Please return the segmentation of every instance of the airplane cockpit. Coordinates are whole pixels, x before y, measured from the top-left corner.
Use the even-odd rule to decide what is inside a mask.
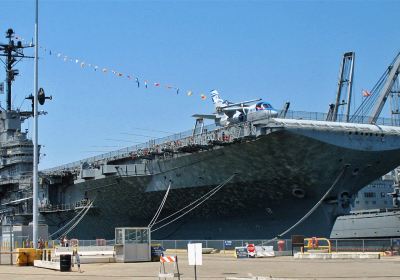
[[[256,107],[256,111],[266,110],[270,110],[274,108],[271,105],[271,104],[263,102],[259,102],[258,104],[257,102],[255,109]]]

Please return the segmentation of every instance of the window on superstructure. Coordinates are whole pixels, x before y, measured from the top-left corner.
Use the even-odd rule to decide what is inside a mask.
[[[373,192],[365,192],[364,195],[365,198],[371,198],[376,197],[376,194]]]
[[[382,198],[386,197],[386,193],[385,192],[381,192],[381,198]]]

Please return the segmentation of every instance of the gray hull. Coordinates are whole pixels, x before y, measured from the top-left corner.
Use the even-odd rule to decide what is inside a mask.
[[[330,237],[333,238],[387,238],[400,237],[400,210],[382,211],[376,210],[378,211],[370,211],[370,213],[348,215],[344,216],[338,217],[332,230]]]
[[[188,239],[245,239],[274,237],[295,223],[317,203],[344,169],[344,173],[317,211],[289,234],[329,236],[335,217],[350,210],[351,195],[378,177],[398,166],[400,162],[400,142],[398,129],[386,131],[385,135],[381,134],[382,129],[375,126],[350,124],[326,128],[326,123],[316,127],[315,122],[283,120],[276,119],[259,125],[256,138],[216,147],[210,150],[187,153],[173,158],[149,160],[146,166],[149,174],[141,176],[122,171],[117,175],[107,176],[65,186],[49,185],[49,192],[63,192],[63,203],[73,203],[81,199],[86,194],[90,200],[94,200],[94,206],[70,235],[83,239],[91,239],[95,237],[112,238],[116,226],[147,226],[159,206],[169,182],[172,181],[172,189],[160,217],[161,218],[182,208],[236,173],[232,181],[202,205],[179,220],[153,233],[153,238]],[[53,231],[74,216],[75,211],[52,213],[42,213],[45,220]]]

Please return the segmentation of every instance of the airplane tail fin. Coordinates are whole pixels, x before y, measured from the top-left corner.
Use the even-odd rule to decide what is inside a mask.
[[[211,94],[212,99],[214,104],[216,108],[222,106],[224,100],[221,99],[219,95],[219,92],[215,89],[210,92]]]

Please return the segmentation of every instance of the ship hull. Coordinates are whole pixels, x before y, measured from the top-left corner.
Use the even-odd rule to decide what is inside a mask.
[[[160,229],[156,230],[162,223],[154,225],[152,237],[158,239],[254,239],[275,237],[297,222],[326,194],[325,199],[313,214],[288,234],[298,234],[328,236],[336,217],[350,210],[351,196],[368,183],[399,165],[400,153],[400,145],[393,142],[398,139],[398,135],[386,136],[384,142],[381,135],[367,136],[367,141],[359,141],[361,135],[350,135],[341,131],[323,131],[315,132],[315,128],[307,129],[287,129],[271,131],[254,139],[219,147],[213,150],[197,152],[170,159],[148,161],[147,166],[151,175],[140,176],[121,173],[101,179],[89,180],[59,189],[53,186],[58,191],[62,190],[65,203],[73,203],[83,198],[84,194],[94,201],[93,207],[74,230],[68,233],[72,236],[83,239],[101,238],[113,238],[114,228],[121,226],[147,226],[160,205],[167,186],[171,183],[171,190],[161,214],[160,219],[188,205],[232,176],[232,180],[204,203],[181,218]],[[53,231],[60,227],[72,218],[76,212],[43,213],[43,217]],[[336,179],[338,183],[327,193]]]
[[[394,210],[392,211],[378,211],[367,213],[342,216],[337,218],[331,233],[331,238],[394,238],[400,237],[400,210]]]

